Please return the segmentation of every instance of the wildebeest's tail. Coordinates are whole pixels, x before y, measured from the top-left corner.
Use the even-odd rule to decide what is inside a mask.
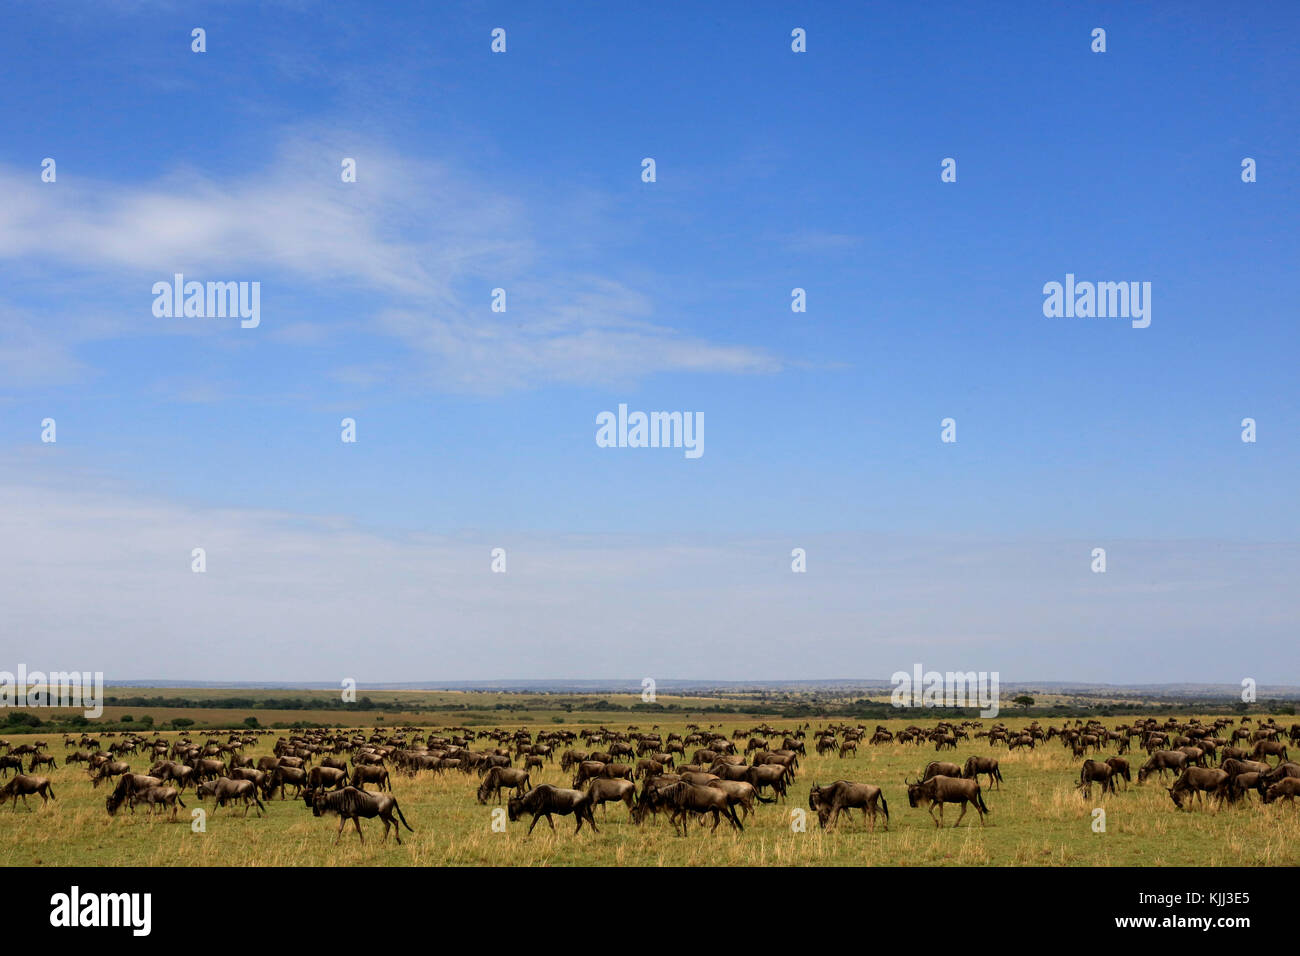
[[[889,820],[889,811],[887,801],[883,789],[880,794],[880,801],[887,825]]]
[[[982,796],[982,791],[977,788],[975,796],[975,801],[980,810],[986,813],[991,812],[984,802]]]
[[[393,803],[393,807],[398,817],[410,832],[414,832],[413,828],[411,828],[405,819],[398,803],[394,797]]]
[[[777,802],[775,797],[764,797],[755,790],[755,796],[758,801],[765,804],[769,804]]]
[[[186,807],[178,792],[177,797],[177,802],[181,808],[186,808]]]

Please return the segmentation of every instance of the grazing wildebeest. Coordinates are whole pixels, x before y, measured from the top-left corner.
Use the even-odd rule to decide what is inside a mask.
[[[0,787],[0,806],[6,799],[13,798],[13,808],[16,812],[18,797],[22,797],[25,808],[29,809],[26,798],[29,794],[39,794],[42,798],[42,806],[55,797],[49,779],[44,777],[24,775],[20,773],[2,787]]]
[[[130,772],[130,767],[128,763],[120,761],[108,761],[103,763],[94,771],[88,771],[92,778],[92,784],[95,788],[102,782],[115,776],[119,776]]]
[[[1252,771],[1235,774],[1229,778],[1227,792],[1229,802],[1235,803],[1243,797],[1247,795],[1250,790],[1257,790],[1262,797],[1265,792],[1265,779],[1262,773]]]
[[[985,774],[989,776],[990,787],[994,789],[1000,789],[1000,783],[1003,779],[999,767],[999,762],[996,758],[976,756],[972,755],[967,761],[959,776],[968,779],[978,779],[978,774]]]
[[[216,805],[213,812],[215,817],[216,809],[225,805],[227,801],[242,800],[245,807],[244,817],[255,802],[260,817],[265,809],[258,795],[256,786],[252,780],[236,780],[221,776],[216,781],[201,781],[196,788],[197,797],[201,800],[210,795],[216,797]]]
[[[16,774],[23,774],[23,768],[22,757],[13,755],[0,756],[0,777],[7,777],[10,769],[13,769]]]
[[[377,782],[379,791],[391,790],[391,784],[388,770],[378,765],[368,765],[362,764],[354,767],[350,786],[363,791],[366,782]]]
[[[888,830],[889,812],[886,800],[880,787],[873,785],[839,780],[825,787],[814,784],[809,797],[809,808],[817,812],[822,830],[835,825],[841,812],[847,813],[853,808],[861,809],[865,817],[870,817],[870,830],[874,832],[878,801],[885,819],[884,828]]]
[[[967,811],[967,803],[975,806],[983,827],[984,815],[990,812],[983,801],[978,781],[940,775],[923,782],[905,781],[908,791],[909,805],[914,808],[925,805],[938,828],[942,826],[944,803],[961,803],[961,812],[954,826],[958,826]],[[939,817],[935,818],[933,808],[939,806]]]
[[[507,803],[508,818],[515,822],[523,812],[533,813],[533,819],[528,831],[529,835],[540,818],[545,816],[552,829],[555,829],[552,814],[566,815],[573,814],[578,822],[574,833],[580,832],[584,820],[589,823],[593,832],[598,832],[592,811],[592,798],[589,793],[577,790],[557,788],[551,785],[542,785],[521,796],[511,797]]]
[[[710,785],[700,786],[683,781],[657,789],[659,801],[673,808],[670,818],[675,827],[680,824],[682,837],[687,835],[689,814],[698,814],[702,821],[705,814],[713,813],[713,825],[710,832],[715,832],[722,817],[726,818],[735,829],[743,831],[743,827],[727,794],[723,791]]]
[[[287,766],[281,762],[272,773],[267,790],[269,794],[278,788],[281,800],[286,799],[285,787],[290,786],[295,788],[295,799],[300,795],[307,784],[307,773],[304,769]]]
[[[128,773],[121,775],[115,789],[106,800],[109,813],[113,815],[124,800],[130,807],[134,811],[134,797],[136,793],[152,787],[161,785],[163,782],[160,778],[148,775]]]
[[[347,821],[352,820],[362,844],[365,840],[358,820],[363,817],[368,819],[378,816],[384,824],[384,835],[381,842],[385,842],[391,825],[398,844],[402,844],[398,819],[410,832],[414,832],[405,819],[395,797],[390,793],[371,793],[349,786],[341,790],[329,791],[322,789],[303,791],[303,798],[313,809],[313,815],[318,817],[326,813],[335,813],[339,815],[340,823],[335,845],[337,845]]]
[[[485,804],[489,796],[493,797],[500,804],[502,788],[515,789],[517,793],[523,793],[531,789],[530,776],[526,771],[517,768],[493,767],[485,776],[477,791],[476,797],[479,803]]]
[[[1091,758],[1084,761],[1081,769],[1079,785],[1077,789],[1085,793],[1085,797],[1090,797],[1093,781],[1101,784],[1103,794],[1115,791],[1112,779],[1113,769],[1109,764]]]
[[[1114,780],[1121,777],[1125,782],[1125,790],[1131,785],[1130,766],[1129,761],[1125,758],[1116,756],[1109,758],[1104,762],[1112,768],[1111,788],[1114,793]]]
[[[1168,750],[1156,750],[1138,771],[1138,784],[1143,783],[1148,775],[1153,772],[1159,772],[1162,776],[1165,771],[1179,772],[1185,770],[1188,760],[1187,754],[1180,751]]]
[[[1287,777],[1268,786],[1263,795],[1263,803],[1274,803],[1279,797],[1290,803],[1294,803],[1296,796],[1300,796],[1300,778],[1292,777]]]
[[[53,769],[57,769],[57,764],[53,755],[36,753],[32,755],[30,766],[28,771],[29,775],[35,772],[39,766],[48,765]]]
[[[178,807],[185,808],[184,802],[180,800],[180,791],[173,787],[165,787],[157,785],[146,786],[140,789],[133,789],[128,793],[124,793],[120,782],[118,789],[106,798],[106,807],[110,815],[114,815],[125,798],[133,813],[136,802],[150,805],[150,813],[156,813],[158,806],[171,807],[173,820],[177,817]],[[138,777],[135,779],[148,779]],[[122,780],[127,780],[125,775]]]
[[[1210,769],[1198,767],[1187,767],[1172,788],[1166,788],[1177,808],[1183,809],[1183,795],[1190,794],[1193,800],[1199,796],[1203,799],[1204,792],[1212,792],[1221,804],[1226,795],[1229,775],[1221,769]]]

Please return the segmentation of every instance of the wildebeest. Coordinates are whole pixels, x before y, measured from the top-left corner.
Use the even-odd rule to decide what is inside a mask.
[[[936,776],[948,776],[956,778],[962,777],[962,769],[958,764],[949,762],[933,761],[926,766],[921,777],[921,782],[924,782]]]
[[[1263,803],[1271,803],[1282,797],[1286,802],[1294,803],[1296,796],[1300,795],[1300,778],[1292,777],[1287,777],[1268,786],[1263,796]]]
[[[92,778],[92,784],[95,788],[102,782],[115,776],[119,776],[130,772],[130,767],[128,763],[120,761],[108,761],[99,765],[97,769],[88,772]]]
[[[1000,783],[1003,779],[999,767],[999,762],[996,758],[976,756],[972,755],[967,761],[959,776],[968,779],[978,779],[978,774],[985,774],[989,776],[990,787],[994,789],[1000,789]]]
[[[0,756],[0,777],[6,777],[11,768],[17,774],[23,774],[23,765],[21,756],[9,755]]]
[[[13,798],[13,808],[16,812],[18,797],[22,797],[25,807],[29,809],[26,798],[29,794],[39,794],[42,798],[42,806],[55,797],[49,779],[44,777],[27,775],[19,773],[13,779],[0,788],[0,806],[6,799]]]
[[[57,764],[53,755],[36,753],[32,757],[28,772],[29,774],[33,774],[41,765],[48,765],[53,769],[57,769]]]
[[[958,826],[967,811],[968,802],[975,806],[983,827],[984,815],[990,812],[982,799],[980,788],[977,781],[939,775],[922,782],[905,781],[908,791],[909,805],[914,808],[921,806],[926,807],[937,827],[942,827],[944,803],[961,803],[961,812],[954,826]],[[939,817],[935,818],[933,808],[939,806]]]
[[[530,777],[528,773],[518,768],[494,767],[488,771],[477,791],[476,797],[479,803],[485,804],[491,795],[499,804],[501,797],[502,788],[515,789],[517,793],[524,793],[531,789]]]
[[[186,808],[180,797],[180,792],[177,788],[154,785],[134,792],[130,796],[130,806],[133,812],[135,803],[143,803],[149,805],[151,814],[156,813],[159,806],[170,807],[172,811],[172,820],[176,819],[178,808]],[[107,806],[110,814],[115,813],[121,801],[115,801],[116,794],[107,797]]]
[[[723,791],[710,785],[700,786],[682,781],[658,789],[658,797],[661,802],[673,808],[670,818],[675,827],[680,824],[682,836],[687,836],[689,814],[698,814],[702,817],[710,812],[713,816],[713,825],[710,832],[714,832],[724,816],[734,828],[743,831],[743,827],[727,794]]]
[[[379,817],[384,825],[384,835],[381,841],[385,843],[391,823],[398,845],[402,844],[398,819],[410,832],[414,832],[405,819],[395,797],[390,793],[372,793],[350,786],[341,790],[329,791],[322,789],[303,791],[303,798],[313,809],[313,815],[318,817],[326,813],[337,813],[341,819],[335,842],[337,846],[347,820],[352,820],[361,842],[365,842],[358,819]]]
[[[380,765],[367,765],[363,764],[354,766],[351,782],[352,787],[363,791],[366,782],[377,782],[379,791],[391,790],[389,771]]]
[[[1105,763],[1110,766],[1112,770],[1111,785],[1112,792],[1114,792],[1114,781],[1118,778],[1122,778],[1125,782],[1125,789],[1131,784],[1130,767],[1129,761],[1126,758],[1115,756],[1106,759]]]
[[[1251,756],[1257,760],[1263,757],[1274,756],[1279,757],[1279,763],[1287,762],[1289,757],[1285,743],[1273,740],[1260,740],[1256,744]]]
[[[1230,776],[1222,769],[1210,769],[1198,767],[1187,767],[1172,788],[1167,788],[1176,807],[1183,809],[1183,795],[1190,794],[1194,800],[1197,796],[1203,797],[1204,792],[1212,792],[1221,804],[1227,793],[1227,784]]]
[[[319,789],[323,788],[336,789],[341,789],[347,785],[347,770],[321,765],[310,768],[307,774],[306,785],[308,789]]]
[[[1113,769],[1109,764],[1091,758],[1084,761],[1081,769],[1078,789],[1090,798],[1093,781],[1101,784],[1102,793],[1114,792],[1114,787],[1112,779]]]
[[[1153,772],[1158,772],[1162,774],[1166,771],[1172,771],[1177,772],[1185,770],[1188,760],[1188,755],[1180,751],[1168,750],[1156,750],[1138,771],[1138,783],[1143,783],[1148,775]]]
[[[574,833],[580,832],[584,820],[589,823],[593,832],[598,832],[592,811],[592,797],[590,793],[577,790],[557,788],[551,785],[542,785],[521,796],[511,797],[507,803],[508,818],[515,822],[523,812],[534,814],[528,831],[529,835],[540,818],[545,816],[552,829],[555,829],[552,814],[566,815],[573,814],[578,822]]]
[[[196,786],[197,797],[201,800],[210,795],[216,798],[215,816],[216,809],[225,805],[227,801],[242,800],[245,807],[244,817],[255,802],[260,817],[266,808],[258,797],[256,785],[251,780],[236,780],[226,777],[220,777],[214,781],[203,781]]]
[[[769,803],[776,802],[771,798],[761,797],[754,786],[745,780],[727,780],[719,779],[706,784],[725,793],[730,803],[734,807],[739,806],[743,811],[742,821],[748,818],[749,814],[754,811],[754,804],[756,800],[763,803]]]
[[[635,784],[627,779],[598,778],[589,782],[587,791],[591,798],[593,809],[609,802],[624,802],[631,812],[635,793]],[[607,807],[603,812],[607,815]]]
[[[814,784],[809,797],[809,808],[817,812],[821,828],[826,829],[828,825],[834,826],[841,812],[848,813],[851,808],[861,809],[865,817],[870,817],[870,828],[873,833],[877,814],[877,801],[884,816],[884,828],[888,830],[889,812],[886,800],[880,786],[839,780],[825,787]]]

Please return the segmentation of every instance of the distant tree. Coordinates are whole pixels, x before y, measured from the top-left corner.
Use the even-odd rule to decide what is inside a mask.
[[[133,715],[128,714],[121,716],[120,721],[124,723],[129,723],[134,721]]]
[[[182,717],[180,718],[174,718],[171,722],[174,728],[186,728],[194,725],[195,721],[191,719]]]
[[[1026,711],[1035,704],[1035,699],[1031,696],[1023,694],[1013,698],[1013,703]]]
[[[154,719],[152,715],[146,715],[141,718],[140,723],[147,726],[152,727],[154,723]]]
[[[258,719],[254,716],[249,716],[244,719],[244,726],[251,728],[256,728],[260,727]]]

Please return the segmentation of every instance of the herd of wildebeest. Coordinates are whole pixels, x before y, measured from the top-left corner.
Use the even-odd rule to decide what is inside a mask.
[[[1061,745],[1082,761],[1076,789],[1091,796],[1094,783],[1106,794],[1132,784],[1130,755],[1135,740],[1146,756],[1137,768],[1137,784],[1171,773],[1170,798],[1177,809],[1191,809],[1196,799],[1235,804],[1257,793],[1261,803],[1294,802],[1300,791],[1300,766],[1290,760],[1287,745],[1300,743],[1300,723],[1285,728],[1272,718],[1255,722],[1249,716],[1208,722],[1146,719],[1112,728],[1080,719],[1044,728],[1037,720],[1018,730],[973,719],[894,731],[834,723],[814,730],[810,722],[785,730],[764,725],[725,734],[692,724],[682,733],[601,728],[538,731],[457,727],[426,731],[412,727],[371,731],[303,731],[275,740],[271,752],[256,759],[247,753],[271,730],[243,730],[197,742],[184,734],[170,739],[111,733],[64,737],[65,764],[84,763],[91,787],[105,786],[107,813],[141,804],[176,815],[188,791],[198,800],[263,813],[273,797],[301,799],[314,815],[338,815],[337,843],[350,819],[363,843],[360,819],[378,817],[401,843],[400,826],[411,830],[393,793],[393,781],[425,773],[462,774],[479,780],[474,794],[480,804],[505,802],[509,821],[530,817],[529,834],[540,820],[570,815],[596,832],[595,809],[622,802],[638,826],[663,815],[685,837],[693,820],[716,829],[723,820],[739,832],[757,805],[784,802],[810,745],[819,756],[850,757],[861,747],[904,744],[944,751],[986,742],[988,755],[971,755],[962,765],[935,759],[904,784],[909,807],[926,809],[937,827],[943,825],[944,805],[960,805],[955,827],[973,806],[982,825],[988,812],[980,780],[996,791],[1004,781],[996,751]],[[840,817],[859,809],[874,832],[878,816],[888,830],[890,810],[881,785],[843,779],[811,786],[808,803],[823,829],[836,827]],[[55,797],[50,780],[35,771],[58,765],[45,740],[13,745],[0,739],[0,780],[16,772],[0,789],[0,804],[39,794],[43,805]],[[557,762],[572,786],[533,785],[531,774]],[[148,770],[132,771],[129,758],[148,761]]]

